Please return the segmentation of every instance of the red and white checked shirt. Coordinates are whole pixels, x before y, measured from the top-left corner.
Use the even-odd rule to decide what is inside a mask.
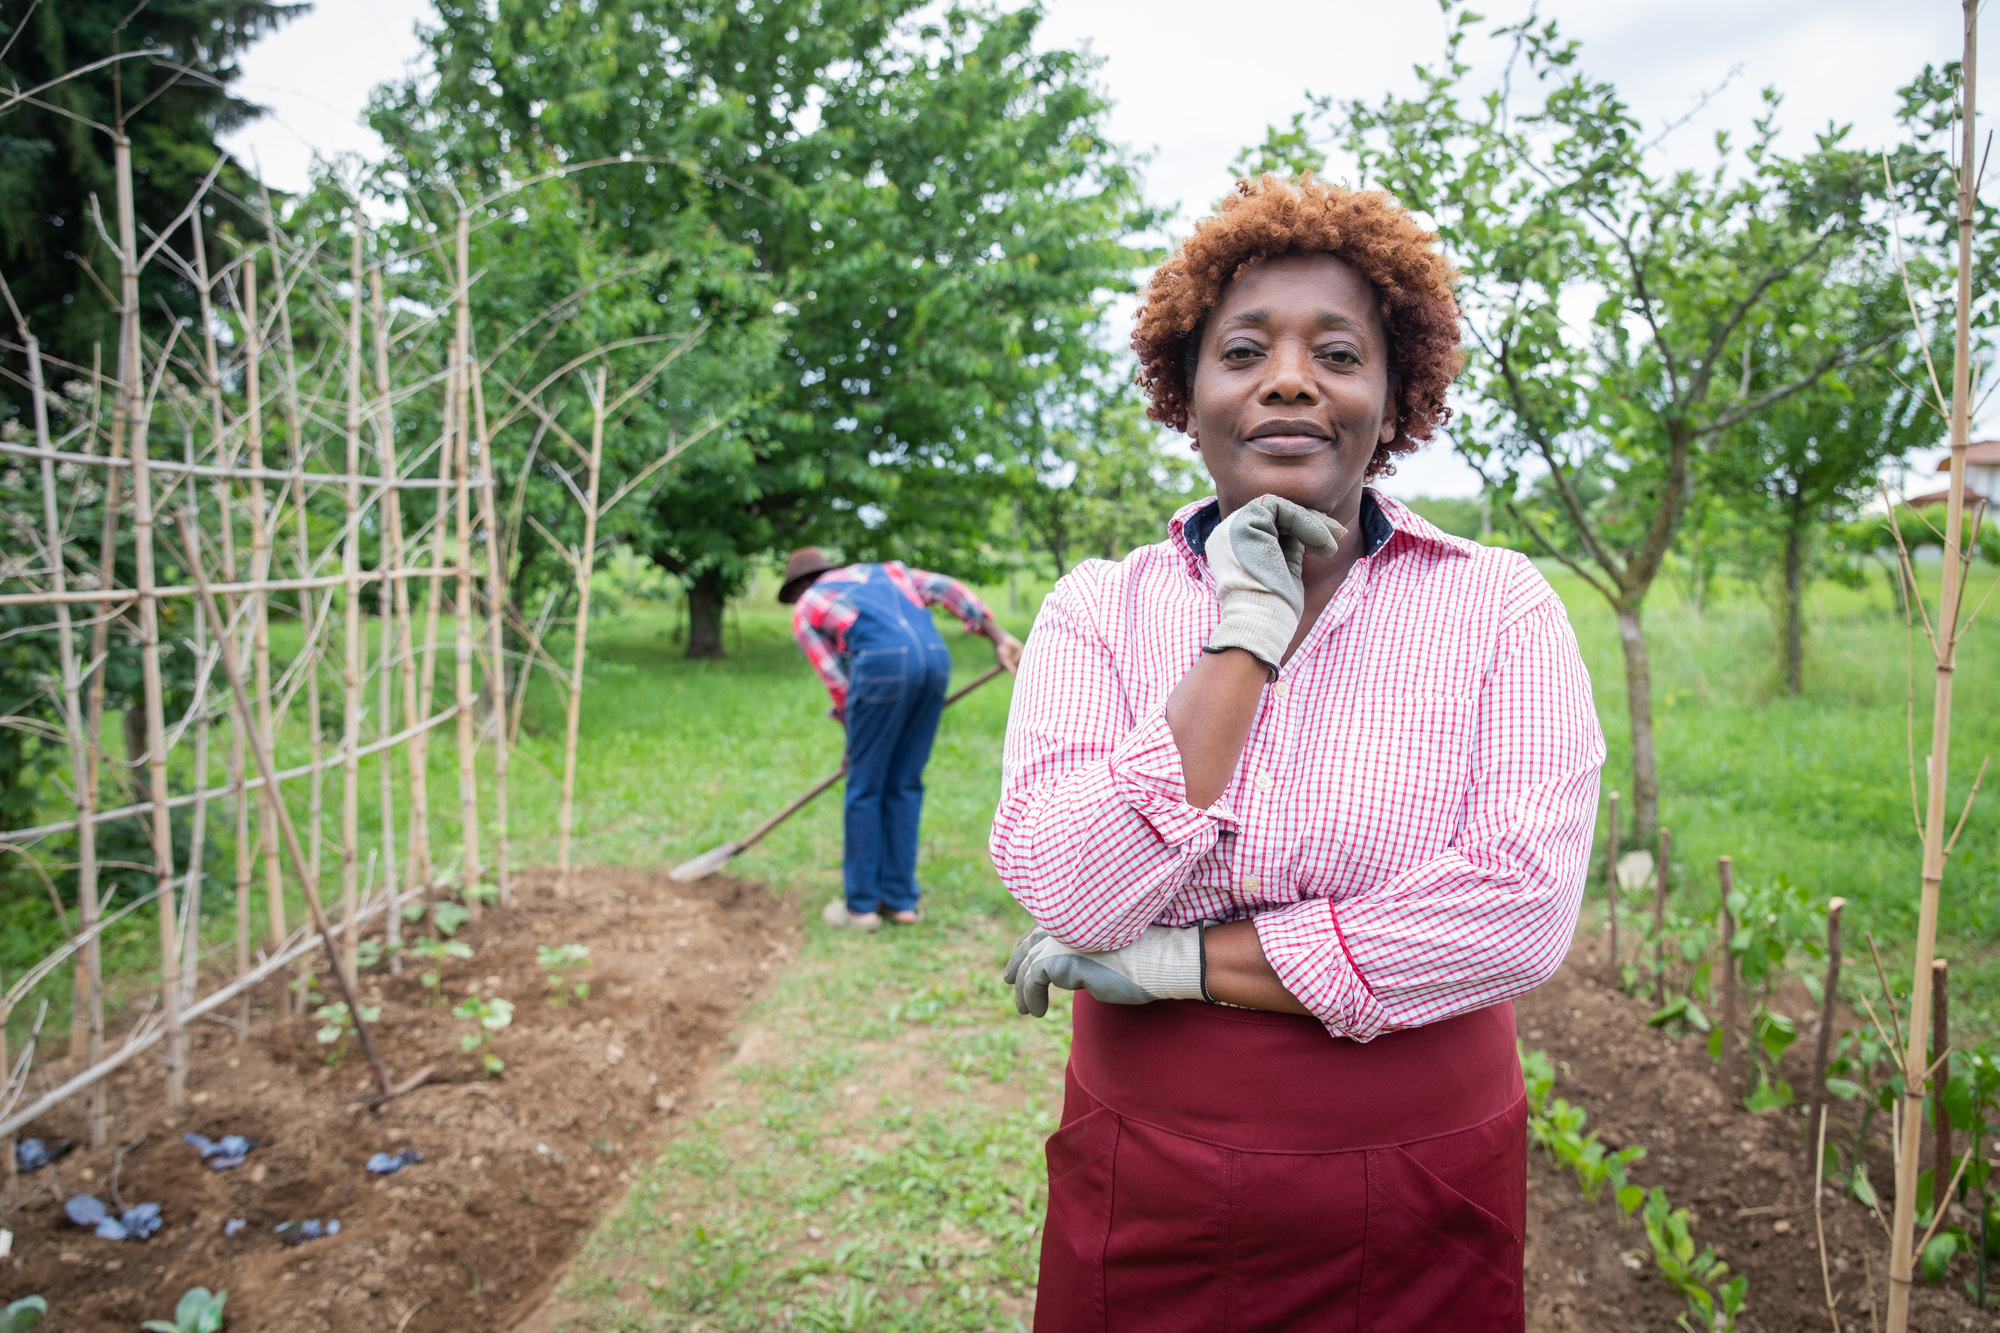
[[[866,577],[867,565],[856,564],[830,570],[820,575],[797,599],[792,616],[792,633],[831,696],[834,716],[843,718],[849,683],[845,637],[857,618],[860,610],[846,594]],[[916,607],[943,605],[966,625],[968,632],[979,632],[992,617],[984,603],[963,582],[943,574],[905,567],[901,562],[891,561],[878,566],[887,577]]]
[[[1603,741],[1585,668],[1560,599],[1524,555],[1456,539],[1372,490],[1363,508],[1364,554],[1271,686],[1229,788],[1206,810],[1187,804],[1181,758],[1164,707],[1220,618],[1209,567],[1185,529],[1212,500],[1185,507],[1171,522],[1167,541],[1138,549],[1121,562],[1087,561],[1061,580],[1043,604],[1027,642],[1013,698],[991,853],[1003,881],[1036,921],[1069,945],[1098,952],[1131,943],[1147,925],[1254,918],[1264,951],[1286,988],[1336,1035],[1363,1041],[1489,1005],[1533,989],[1555,972],[1571,940],[1589,862]]]

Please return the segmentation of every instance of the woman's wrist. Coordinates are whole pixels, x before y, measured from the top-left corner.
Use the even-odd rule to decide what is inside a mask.
[[[1205,928],[1202,933],[1202,985],[1205,998],[1212,1002],[1271,1012],[1307,1015],[1311,1012],[1289,992],[1266,957],[1253,920],[1244,920]]]

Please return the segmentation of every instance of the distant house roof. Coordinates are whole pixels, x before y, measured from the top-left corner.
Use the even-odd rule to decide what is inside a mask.
[[[1918,508],[1948,503],[1950,490],[1941,490],[1907,497],[1901,502],[1905,507]]]
[[[1988,440],[1969,443],[1965,460],[1969,466],[2000,467],[2000,440]],[[1942,473],[1949,471],[1949,455],[1937,464],[1936,471]]]

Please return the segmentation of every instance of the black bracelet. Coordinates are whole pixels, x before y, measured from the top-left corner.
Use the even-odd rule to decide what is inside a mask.
[[[1218,1003],[1209,990],[1207,979],[1207,965],[1205,935],[1208,921],[1197,922],[1198,938],[1198,948],[1200,963],[1200,990],[1203,1001],[1210,1004]]]

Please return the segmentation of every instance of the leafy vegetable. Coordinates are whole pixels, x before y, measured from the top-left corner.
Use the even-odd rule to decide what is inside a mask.
[[[143,1203],[127,1209],[116,1217],[111,1216],[105,1204],[94,1196],[78,1195],[66,1200],[64,1207],[65,1214],[74,1225],[92,1228],[99,1238],[116,1241],[147,1239],[158,1232],[162,1225],[161,1209],[158,1203]]]
[[[491,1052],[492,1037],[511,1025],[514,1007],[511,1001],[501,997],[485,999],[473,994],[461,1002],[452,1011],[453,1017],[477,1022],[474,1030],[461,1037],[461,1050],[480,1053],[482,1068],[490,1075],[498,1075],[504,1068],[504,1061]]]
[[[26,1333],[37,1326],[46,1315],[48,1308],[46,1300],[38,1295],[31,1295],[12,1302],[0,1311],[0,1333]]]
[[[220,1333],[224,1326],[224,1307],[227,1291],[210,1292],[206,1287],[195,1287],[184,1293],[177,1305],[174,1320],[157,1319],[145,1321],[140,1327],[147,1333]]]
[[[549,998],[552,1005],[565,1005],[572,996],[580,1001],[587,998],[589,993],[589,982],[571,982],[572,974],[591,967],[589,947],[576,943],[557,946],[537,946],[537,964],[544,971],[548,984],[555,993]]]

